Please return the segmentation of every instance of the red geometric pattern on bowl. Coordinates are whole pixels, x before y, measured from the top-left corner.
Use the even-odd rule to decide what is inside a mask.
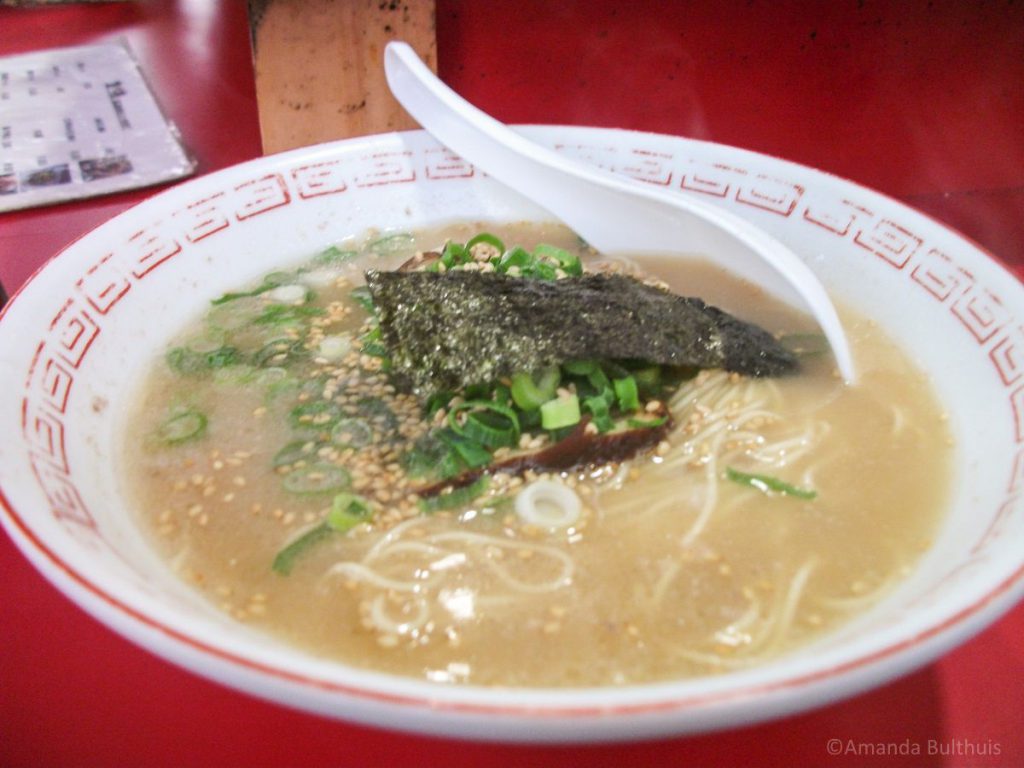
[[[441,147],[365,153],[315,162],[299,161],[283,170],[255,175],[178,206],[166,219],[152,221],[118,243],[70,283],[71,287],[39,338],[33,361],[26,372],[22,406],[22,438],[36,478],[57,521],[79,541],[84,533],[102,546],[104,539],[79,490],[68,457],[65,415],[75,392],[75,378],[107,323],[115,321],[117,305],[160,267],[192,247],[249,222],[266,213],[328,195],[343,195],[351,190],[417,182],[442,183],[474,177],[473,167]],[[952,321],[949,328],[971,336],[1004,389],[1017,443],[1024,443],[1024,386],[1013,387],[1021,380],[1022,328],[992,287],[980,284],[955,253],[914,232],[911,225],[874,213],[866,203],[811,194],[802,184],[722,164],[642,146],[626,148],[581,143],[556,145],[556,149],[646,182],[721,200],[723,204],[756,209],[833,236],[902,273],[913,288],[942,306]],[[935,599],[949,583],[985,563],[990,546],[1001,537],[1019,506],[1024,480],[1023,449],[1014,458],[1004,497],[993,509],[977,511],[989,517],[984,533],[971,546],[971,558],[949,571],[941,582],[917,598],[918,603]],[[977,604],[926,633],[845,666],[783,683],[781,687],[795,687],[896,652],[946,628],[1013,586],[1022,575],[1018,570]],[[161,628],[186,643],[241,664],[316,687],[387,699],[381,695],[268,669],[201,644],[168,628]],[[758,692],[750,691],[620,708],[615,711],[686,708]],[[152,620],[123,605],[71,571],[72,577],[137,619],[152,624]],[[55,558],[12,507],[14,521],[50,558]],[[558,714],[593,714],[598,711],[555,709]],[[475,711],[500,711],[500,707],[467,707]]]

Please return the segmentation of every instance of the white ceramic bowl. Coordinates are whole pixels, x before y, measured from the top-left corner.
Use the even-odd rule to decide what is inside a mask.
[[[835,701],[918,667],[980,630],[1009,608],[1024,590],[1024,291],[1017,281],[971,244],[926,217],[865,188],[800,166],[736,149],[657,135],[593,129],[524,128],[533,139],[585,160],[709,201],[742,215],[790,245],[847,304],[876,318],[929,371],[948,410],[957,445],[956,473],[947,521],[918,568],[892,596],[841,631],[793,655],[758,668],[709,678],[612,689],[510,690],[445,686],[362,671],[308,657],[225,617],[171,575],[132,523],[113,460],[121,404],[155,351],[212,296],[369,228],[403,229],[464,219],[510,220],[547,218],[540,210],[480,174],[419,131],[340,142],[264,158],[182,184],[111,220],[65,249],[16,294],[0,320],[0,495],[3,524],[24,553],[55,585],[96,618],[160,656],[227,685],[310,711],[388,727],[475,738],[541,741],[593,741],[699,731],[765,719]]]

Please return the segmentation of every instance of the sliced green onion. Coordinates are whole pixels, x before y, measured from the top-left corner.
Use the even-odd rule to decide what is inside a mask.
[[[223,329],[218,327],[211,327],[205,329],[201,335],[195,336],[186,341],[184,345],[187,349],[195,353],[201,354],[205,354],[213,352],[225,346],[227,335]]]
[[[315,401],[308,403],[302,403],[291,410],[289,414],[289,421],[294,428],[331,429],[343,415],[343,411],[338,404],[328,401]]]
[[[390,433],[398,429],[399,419],[388,405],[380,398],[369,396],[359,399],[356,404],[357,414],[365,419],[379,431]]]
[[[270,285],[263,285],[253,290],[246,292],[234,292],[226,293],[218,298],[211,301],[214,306],[218,306],[238,299],[251,297],[259,295],[264,292],[268,291],[276,286]]]
[[[276,468],[293,464],[297,462],[316,458],[316,452],[319,444],[315,441],[303,440],[297,440],[289,443],[277,452],[272,460],[272,466]]]
[[[237,348],[230,346],[224,346],[205,355],[205,364],[208,369],[217,369],[238,364],[242,362],[242,354]]]
[[[381,255],[391,254],[410,249],[415,246],[415,238],[410,233],[392,233],[371,242],[367,247],[368,251]]]
[[[524,276],[545,280],[553,281],[558,278],[557,271],[558,267],[552,264],[538,260],[534,260],[530,267],[523,272]]]
[[[282,285],[293,278],[292,273],[282,272],[272,272],[265,276],[262,283],[257,287],[249,291],[229,293],[225,294],[211,302],[215,306],[220,305],[243,298],[247,298],[256,296]]]
[[[252,360],[254,364],[260,367],[279,367],[296,361],[306,356],[307,352],[304,348],[301,341],[286,337],[281,337],[270,341],[254,354]]]
[[[470,400],[453,407],[448,414],[448,422],[450,427],[456,434],[476,441],[487,448],[517,445],[520,435],[520,427],[516,412],[508,406],[490,400]],[[459,414],[464,414],[462,422],[458,419]]]
[[[314,258],[313,262],[318,265],[334,265],[346,262],[358,256],[358,252],[353,250],[343,250],[333,245],[323,251]]]
[[[471,251],[474,246],[480,243],[484,243],[493,246],[500,254],[505,252],[505,246],[503,242],[493,234],[487,233],[479,233],[470,239],[465,246],[467,251]]]
[[[261,370],[255,376],[255,380],[257,384],[265,386],[272,385],[288,379],[290,375],[286,369],[279,367],[269,367]]]
[[[657,393],[661,386],[661,367],[655,365],[638,369],[632,371],[632,375],[636,382],[640,394],[647,396]]]
[[[283,325],[300,323],[307,318],[325,315],[326,311],[320,307],[286,304],[269,304],[263,308],[262,312],[252,321],[256,324],[263,325]]]
[[[533,253],[536,258],[556,263],[559,268],[568,275],[577,276],[582,275],[582,265],[579,257],[561,248],[543,243],[536,246]]]
[[[623,365],[613,360],[602,361],[601,368],[609,379],[624,378],[631,375],[630,371]]]
[[[188,375],[193,375],[201,373],[206,369],[203,363],[202,356],[184,347],[176,347],[171,349],[166,353],[165,358],[169,368],[178,373]]]
[[[435,466],[431,467],[430,472],[431,476],[440,479],[448,479],[462,474],[466,469],[466,465],[459,455],[457,451],[447,446],[444,452]]]
[[[283,486],[286,491],[298,494],[317,494],[338,491],[348,486],[351,479],[349,473],[344,469],[333,464],[319,462],[311,465],[293,470],[284,477]]]
[[[382,332],[379,326],[375,326],[366,333],[361,336],[359,340],[360,346],[360,351],[364,354],[380,358],[386,358],[388,354],[388,350],[382,342]]]
[[[434,496],[419,500],[419,505],[422,511],[428,513],[462,507],[468,504],[486,491],[490,482],[487,476],[483,475],[468,485]]]
[[[379,342],[382,338],[382,330],[374,317],[372,324],[372,327],[365,333],[360,336],[359,340],[361,344],[365,344],[373,342]]]
[[[640,406],[638,385],[633,376],[628,376],[624,378],[617,378],[612,381],[617,401],[621,410],[625,412],[633,412],[639,410]]]
[[[487,400],[491,399],[490,395],[492,391],[492,387],[486,384],[472,384],[465,386],[461,393],[464,400],[471,400],[482,399]]]
[[[664,425],[668,419],[668,415],[650,418],[631,418],[627,419],[627,426],[634,428],[655,428]]]
[[[302,380],[299,384],[300,391],[310,397],[320,398],[327,382],[329,378],[324,372],[319,374]]]
[[[432,393],[426,400],[423,410],[426,416],[431,417],[439,410],[446,407],[456,394],[454,392],[446,391]]]
[[[453,450],[468,468],[475,469],[487,466],[493,459],[492,454],[476,441],[458,434],[449,429],[438,431],[438,437]]]
[[[257,376],[256,369],[249,365],[241,364],[233,364],[214,370],[213,375],[214,384],[223,385],[238,386],[248,384],[255,380]]]
[[[446,428],[433,430],[416,441],[412,448],[402,456],[402,465],[410,477],[430,477],[438,479],[447,479],[461,474],[468,469],[476,469],[488,465],[492,459],[491,454],[476,442],[463,437]]]
[[[333,533],[332,528],[325,522],[321,522],[300,535],[278,552],[272,563],[272,570],[281,575],[289,575],[293,568],[295,560],[313,546]]]
[[[280,271],[276,271],[267,274],[263,279],[263,285],[268,285],[272,287],[283,285],[293,280],[295,276],[293,272]]]
[[[614,428],[614,421],[610,414],[610,408],[609,401],[604,397],[596,396],[588,397],[583,400],[583,408],[592,415],[592,421],[599,432],[604,433],[609,431]]]
[[[530,431],[540,427],[541,422],[540,413],[540,408],[530,411],[520,411],[518,414],[521,431]]]
[[[521,247],[517,246],[503,253],[496,270],[505,274],[511,267],[518,267],[521,271],[532,266],[535,260],[531,253]]]
[[[580,421],[581,417],[579,399],[575,394],[557,397],[540,406],[541,420],[542,427],[547,430],[555,430],[575,425]]]
[[[297,429],[312,427],[318,429],[329,429],[335,425],[342,416],[341,406],[337,403],[329,400],[317,400],[313,402],[304,402],[292,409],[288,416],[289,422]]]
[[[486,499],[486,503],[482,506],[481,511],[491,514],[510,508],[514,503],[516,494],[508,494],[499,496],[491,496]]]
[[[418,438],[410,449],[403,454],[401,461],[403,468],[410,477],[425,477],[439,474],[438,469],[440,465],[452,452],[451,447],[439,438],[439,430],[434,430]]]
[[[363,309],[372,314],[376,310],[368,286],[362,285],[353,289],[350,293],[350,297],[360,305]]]
[[[447,269],[468,263],[472,258],[466,247],[458,243],[449,240],[445,245],[441,255],[441,261]]]
[[[598,394],[613,396],[613,388],[610,380],[604,370],[599,367],[595,367],[587,376],[588,381]]]
[[[200,437],[205,433],[208,423],[207,417],[196,409],[190,408],[183,410],[177,411],[161,424],[158,430],[159,437],[167,444],[177,444]]]
[[[373,442],[373,430],[366,420],[358,417],[341,418],[333,427],[331,433],[331,442],[338,447],[347,448],[361,448]]]
[[[166,356],[167,364],[176,372],[188,375],[194,375],[236,364],[243,362],[243,357],[239,350],[232,346],[223,346],[211,351],[199,352],[183,347],[177,347],[170,350]]]
[[[366,343],[363,343],[361,352],[372,357],[381,358],[386,358],[388,354],[387,348],[381,342],[370,342]]]
[[[368,520],[372,515],[372,509],[364,498],[355,494],[344,492],[334,496],[331,509],[328,514],[326,521],[328,526],[333,530],[342,533],[346,532],[360,523]]]
[[[751,487],[766,493],[773,491],[786,495],[808,500],[816,498],[818,493],[811,489],[800,488],[772,476],[746,473],[727,467],[726,475],[729,480]]]
[[[562,368],[567,374],[578,376],[588,376],[598,368],[598,364],[594,361],[586,360],[576,360],[574,361],[566,361],[562,363]]]
[[[286,396],[290,397],[295,395],[296,391],[300,386],[299,382],[295,379],[289,378],[272,382],[267,386],[265,394],[265,401],[269,403],[282,396]]]
[[[211,301],[214,306],[219,306],[239,299],[257,296],[276,287],[277,285],[265,283],[250,291],[240,292],[233,292],[225,293],[220,297]]]
[[[235,301],[231,303],[213,307],[207,314],[205,319],[211,331],[227,331],[236,330],[249,325],[262,308],[262,303],[257,299],[249,299],[242,301]]]
[[[491,399],[500,404],[509,405],[513,403],[510,387],[503,384],[497,384],[494,388]]]
[[[543,371],[536,383],[529,373],[518,373],[513,378],[510,390],[513,403],[523,410],[535,410],[554,396],[561,379],[559,370],[556,365]]]

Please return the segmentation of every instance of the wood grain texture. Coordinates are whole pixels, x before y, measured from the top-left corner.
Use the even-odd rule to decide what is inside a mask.
[[[267,154],[341,138],[418,127],[389,93],[383,70],[383,49],[390,40],[405,40],[436,71],[435,9],[433,0],[255,0],[249,4],[256,88],[263,153]]]

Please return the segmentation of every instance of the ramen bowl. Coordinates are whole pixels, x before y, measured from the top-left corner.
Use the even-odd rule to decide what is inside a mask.
[[[954,472],[943,522],[913,571],[881,602],[821,639],[760,666],[699,678],[603,688],[501,688],[447,685],[383,674],[318,658],[231,619],[173,574],[137,525],[118,467],[119,434],[138,378],[168,341],[213,298],[286,264],[296,263],[334,243],[370,230],[422,229],[465,220],[505,222],[548,219],[545,212],[486,177],[419,131],[334,143],[263,158],[173,187],[104,224],[59,253],[18,292],[0,318],[0,475],[3,525],[22,551],[56,587],[104,624],[169,662],[250,694],[322,715],[416,732],[508,741],[598,741],[706,731],[773,718],[840,700],[921,666],[976,633],[1009,609],[1024,591],[1024,336],[1024,295],[1018,282],[977,247],[935,222],[875,192],[805,167],[728,147],[657,135],[586,128],[527,127],[528,137],[575,157],[707,201],[741,215],[790,246],[844,304],[876,321],[930,377],[946,412],[954,444]]]

